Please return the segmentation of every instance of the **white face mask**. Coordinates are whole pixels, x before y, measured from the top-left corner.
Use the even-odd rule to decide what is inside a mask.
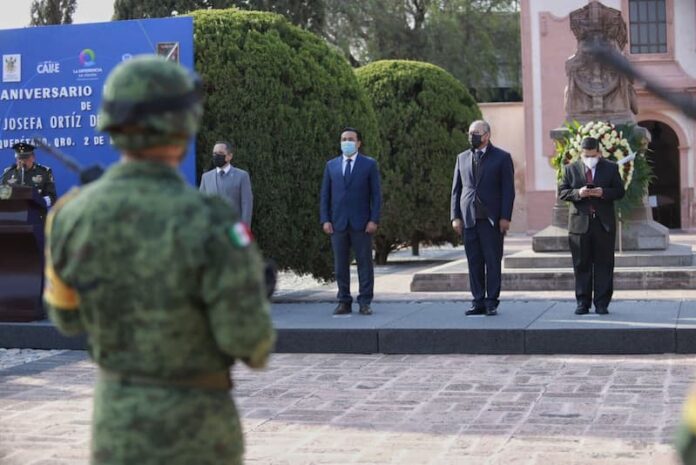
[[[599,157],[582,157],[582,160],[585,165],[590,169],[594,169],[598,163],[599,159]]]

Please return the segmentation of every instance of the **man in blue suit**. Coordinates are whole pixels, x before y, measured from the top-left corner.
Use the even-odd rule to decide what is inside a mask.
[[[338,285],[338,304],[334,311],[334,316],[350,316],[352,311],[352,299],[350,291],[350,254],[352,248],[357,262],[359,281],[359,292],[358,299],[360,315],[372,315],[371,302],[373,297],[374,277],[372,251],[372,238],[377,229],[380,218],[381,200],[380,174],[375,160],[360,153],[362,139],[358,130],[346,127],[341,134],[341,155],[328,161],[324,173],[321,190],[320,203],[320,219],[324,232],[330,235],[334,256],[335,273]]]
[[[479,120],[472,123],[469,130],[470,149],[458,155],[455,166],[451,197],[451,223],[457,233],[462,234],[468,263],[470,287],[473,298],[472,305],[465,315],[496,315],[501,287],[501,264],[503,252],[503,239],[509,229],[512,214],[515,195],[513,162],[510,154],[490,144],[490,127],[487,122]]]

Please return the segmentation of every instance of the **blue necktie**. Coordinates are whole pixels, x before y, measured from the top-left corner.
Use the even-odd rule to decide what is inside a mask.
[[[346,165],[344,173],[344,183],[347,185],[349,181],[351,172],[351,167],[352,159],[348,158],[346,161]]]

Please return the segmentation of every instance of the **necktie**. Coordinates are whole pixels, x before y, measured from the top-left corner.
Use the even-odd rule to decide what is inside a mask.
[[[346,161],[346,165],[344,173],[344,183],[347,184],[349,180],[351,172],[351,167],[352,159],[348,158]]]
[[[474,175],[476,182],[478,182],[480,170],[479,171],[480,164],[483,154],[483,152],[479,150],[476,150],[474,154],[474,164],[473,168]]]
[[[586,180],[587,184],[593,184],[593,179],[592,170],[588,168],[586,171]],[[595,213],[595,207],[591,202],[590,204],[590,213],[593,214]]]
[[[223,193],[222,184],[222,180],[225,174],[225,172],[221,170],[218,170],[218,175],[216,178],[216,187],[218,195]]]

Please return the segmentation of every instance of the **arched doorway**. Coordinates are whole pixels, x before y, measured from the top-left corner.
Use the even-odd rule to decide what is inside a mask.
[[[676,133],[670,126],[662,122],[653,120],[647,120],[638,123],[650,131],[652,138],[647,155],[648,160],[652,166],[654,178],[648,188],[649,202],[652,207],[653,219],[671,229],[681,229],[681,197],[680,174],[679,141]]]

